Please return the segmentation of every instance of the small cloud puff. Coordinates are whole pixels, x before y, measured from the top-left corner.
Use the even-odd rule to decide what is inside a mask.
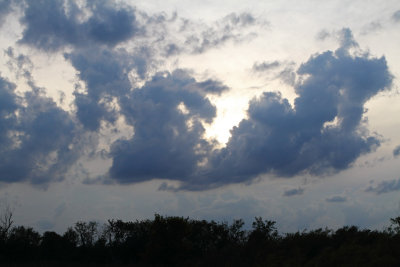
[[[289,189],[284,191],[283,196],[289,197],[298,195],[302,195],[304,191],[304,189],[300,187],[299,188]]]

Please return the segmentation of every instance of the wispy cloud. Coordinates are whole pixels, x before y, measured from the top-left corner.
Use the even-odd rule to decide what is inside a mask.
[[[378,195],[392,192],[396,191],[400,191],[400,179],[395,179],[391,180],[383,181],[374,186],[369,186],[366,190],[365,188],[365,192],[370,192],[374,193]]]
[[[400,10],[397,10],[397,11],[393,13],[392,18],[392,20],[396,22],[400,22]]]
[[[347,198],[343,196],[337,195],[333,196],[332,196],[325,199],[326,202],[330,202],[334,203],[341,202],[346,202],[347,200]]]
[[[304,193],[304,189],[299,187],[300,188],[295,188],[286,190],[284,191],[283,196],[289,197],[298,195],[302,195]]]

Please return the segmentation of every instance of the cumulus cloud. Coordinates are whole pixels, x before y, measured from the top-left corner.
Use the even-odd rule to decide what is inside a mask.
[[[393,151],[393,155],[394,157],[398,157],[400,154],[400,145],[396,147]]]
[[[343,196],[338,196],[338,195],[336,196],[332,196],[325,199],[326,202],[330,202],[334,203],[341,202],[346,202],[347,200],[347,198]]]
[[[51,181],[55,181],[62,180],[71,165],[78,159],[79,149],[74,146],[76,143],[75,135],[79,131],[69,113],[59,108],[53,100],[44,96],[36,87],[32,91],[28,91],[22,96],[17,96],[14,90],[16,86],[0,77],[0,160],[0,181],[9,183],[27,181],[33,184],[45,184]]]
[[[379,183],[375,186],[369,186],[366,190],[365,188],[365,192],[370,192],[374,193],[378,195],[386,193],[388,193],[396,191],[400,191],[400,179],[395,179],[393,180],[383,181]]]
[[[21,21],[25,27],[20,43],[30,45],[42,50],[49,51],[57,50],[67,45],[80,46],[84,46],[94,42],[99,45],[114,46],[119,43],[127,40],[136,34],[140,31],[135,19],[135,11],[127,6],[122,7],[111,1],[88,1],[83,8],[78,6],[77,2],[60,0],[42,0],[38,1],[27,1]],[[84,15],[91,14],[86,18]]]
[[[336,52],[329,51],[313,56],[297,70],[297,74],[307,77],[294,87],[298,96],[294,102],[294,108],[279,93],[265,92],[259,97],[252,100],[249,105],[248,118],[243,120],[231,130],[231,137],[225,148],[214,150],[208,161],[208,165],[199,172],[199,177],[185,182],[183,188],[192,189],[217,186],[232,183],[248,182],[262,174],[269,173],[279,176],[290,177],[304,173],[315,175],[326,175],[348,168],[361,155],[372,151],[381,143],[377,137],[369,134],[362,119],[364,112],[364,103],[379,92],[391,86],[392,76],[389,72],[385,58],[374,58],[367,55],[353,56],[347,51],[356,45],[349,30],[344,29],[341,41],[342,45]]]
[[[205,160],[212,148],[211,144],[203,137],[205,130],[202,122],[211,123],[216,114],[216,109],[206,97],[206,93],[212,92],[217,93],[226,89],[217,82],[198,82],[189,76],[185,71],[179,70],[172,73],[160,73],[155,76],[141,88],[135,89],[130,95],[121,102],[121,111],[127,123],[135,128],[135,135],[129,140],[120,139],[112,145],[111,154],[113,162],[109,172],[110,177],[122,183],[138,182],[158,178],[162,178],[178,180],[183,180],[192,175],[200,164]]]
[[[88,49],[78,50],[65,54],[65,58],[70,61],[73,67],[79,71],[79,76],[80,80],[84,81],[86,86],[84,92],[75,91],[75,103],[77,110],[77,117],[86,129],[94,131],[98,130],[102,120],[110,122],[114,122],[117,118],[115,107],[109,103],[113,102],[113,97],[122,97],[130,90],[131,86],[129,79],[128,74],[135,66],[135,62],[132,57],[124,50],[114,50],[96,48]],[[141,69],[143,66],[139,66]]]
[[[259,97],[252,100],[249,105],[248,118],[243,120],[231,130],[231,137],[225,148],[212,150],[212,144],[203,139],[204,130],[200,120],[211,122],[215,115],[215,108],[200,92],[198,88],[205,84],[198,83],[181,71],[170,74],[157,75],[143,87],[135,91],[121,103],[121,110],[128,123],[134,127],[136,133],[131,140],[120,140],[113,144],[111,155],[114,162],[108,176],[122,183],[138,182],[156,178],[161,178],[182,181],[180,189],[191,190],[202,190],[234,183],[247,183],[253,181],[259,175],[268,173],[279,176],[290,177],[304,173],[315,175],[326,175],[346,169],[361,155],[372,151],[381,143],[378,138],[368,133],[363,117],[365,102],[379,92],[391,86],[392,78],[384,58],[374,58],[366,54],[359,56],[352,56],[348,50],[357,46],[349,30],[345,29],[342,34],[341,47],[334,52],[329,51],[313,56],[297,70],[297,74],[305,78],[295,86],[297,96],[293,106],[278,93],[265,92]],[[172,189],[167,184],[163,187]]]
[[[300,188],[295,188],[286,190],[284,191],[283,196],[292,197],[290,196],[302,195],[304,193],[304,189],[299,187]]]

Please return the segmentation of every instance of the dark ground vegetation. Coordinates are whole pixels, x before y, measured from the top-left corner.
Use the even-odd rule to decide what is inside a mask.
[[[102,226],[95,222],[78,222],[61,235],[55,232],[45,232],[41,235],[32,228],[21,226],[11,226],[12,221],[1,221],[0,236],[0,266],[7,266],[400,266],[400,217],[391,220],[391,226],[381,231],[361,229],[355,226],[346,226],[336,230],[320,229],[291,233],[279,234],[275,226],[275,222],[256,217],[251,230],[243,230],[243,220],[234,220],[232,224],[179,217],[165,217],[156,214],[153,220],[126,222],[119,220],[110,220]]]

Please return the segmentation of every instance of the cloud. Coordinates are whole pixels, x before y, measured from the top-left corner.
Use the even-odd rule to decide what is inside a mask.
[[[129,92],[125,89],[113,92],[118,96],[120,109],[127,123],[135,128],[135,134],[130,140],[120,139],[113,144],[110,153],[113,163],[106,177],[121,183],[132,183],[145,181],[157,178],[181,181],[180,190],[202,190],[234,183],[249,183],[262,174],[290,177],[306,173],[318,176],[331,174],[348,168],[359,156],[372,151],[381,144],[379,138],[369,134],[363,119],[365,103],[377,93],[391,86],[392,76],[389,72],[385,58],[374,58],[365,53],[360,56],[352,56],[348,49],[357,47],[350,30],[344,29],[340,35],[341,47],[334,52],[329,51],[313,56],[297,70],[297,75],[303,77],[295,86],[297,96],[293,106],[278,93],[266,92],[249,102],[248,117],[231,130],[231,138],[223,149],[213,149],[213,142],[204,138],[204,127],[202,122],[211,123],[217,111],[206,97],[206,93],[219,93],[227,88],[215,81],[197,82],[184,71],[180,70],[170,73],[159,73],[142,87]],[[161,189],[177,190],[166,184]],[[124,72],[117,67],[119,73]]]
[[[400,154],[400,145],[396,147],[393,151],[393,155],[394,157],[398,157]]]
[[[347,198],[343,196],[339,196],[335,195],[337,196],[332,196],[325,199],[326,202],[330,202],[334,203],[341,202],[346,202],[347,200]]]
[[[77,2],[60,0],[42,0],[38,1],[27,1],[23,16],[20,21],[25,27],[20,43],[33,46],[41,50],[50,51],[54,51],[59,49],[68,45],[77,46],[86,46],[92,43],[100,45],[113,46],[129,39],[140,31],[135,19],[135,11],[131,8],[127,6],[121,6],[111,1],[88,1],[84,7],[78,6]],[[86,14],[90,14],[88,18],[84,18]]]
[[[233,183],[244,183],[252,181],[259,175],[268,173],[279,176],[290,177],[305,173],[313,175],[328,175],[346,169],[361,155],[372,151],[381,143],[377,137],[369,135],[363,119],[364,104],[377,93],[390,87],[393,76],[389,73],[385,58],[373,58],[366,54],[359,56],[351,56],[348,50],[356,45],[349,30],[344,29],[341,39],[341,47],[334,52],[329,51],[313,56],[297,70],[297,74],[306,77],[294,87],[298,96],[294,102],[294,107],[278,93],[266,92],[251,101],[247,112],[248,118],[243,120],[231,130],[231,137],[225,147],[213,151],[206,166],[199,171],[198,177],[188,180],[182,185],[182,189],[198,190]]]
[[[257,35],[256,31],[252,30],[252,27],[257,26],[263,26],[268,25],[268,22],[257,20],[252,14],[245,12],[241,13],[232,13],[216,21],[209,25],[183,18],[166,21],[165,19],[162,20],[162,24],[165,29],[160,35],[163,36],[161,44],[163,45],[164,55],[168,56],[175,55],[182,53],[196,54],[200,54],[212,49],[220,47],[228,42],[239,43],[253,39]],[[178,23],[178,33],[171,26]],[[154,27],[160,28],[160,20]]]
[[[226,88],[214,81],[198,82],[182,70],[177,70],[172,73],[160,73],[156,75],[142,87],[132,91],[128,98],[121,99],[121,111],[127,123],[135,128],[135,135],[129,140],[121,139],[115,142],[112,146],[110,154],[113,160],[112,166],[109,171],[109,177],[121,183],[139,182],[159,178],[178,180],[183,180],[192,175],[200,164],[205,160],[212,148],[212,144],[203,138],[205,131],[202,121],[210,124],[216,115],[216,109],[206,97],[207,92],[219,93]]]
[[[376,194],[377,195],[388,193],[396,191],[400,191],[400,179],[395,179],[393,180],[383,181],[378,184],[375,186],[369,186],[366,190],[365,188],[365,192],[371,192]]]
[[[5,182],[18,182],[27,181],[33,184],[45,184],[51,181],[55,181],[62,180],[66,172],[73,163],[77,160],[79,152],[79,148],[75,147],[76,143],[75,135],[79,131],[70,115],[62,109],[58,108],[53,100],[44,96],[41,92],[36,89],[25,93],[22,98],[14,93],[15,85],[0,78],[0,130],[0,181]]]
[[[319,40],[323,41],[324,40],[330,37],[331,36],[331,32],[330,34],[327,30],[323,29],[324,30],[319,31],[316,36],[316,39]]]
[[[22,94],[15,94],[16,85],[0,77],[0,181],[9,183],[26,181],[38,185],[44,185],[50,182],[62,180],[69,169],[79,158],[81,151],[80,140],[83,140],[81,131],[71,114],[58,107],[56,103],[50,98],[45,96],[45,89],[36,86],[30,71],[34,67],[28,56],[20,55],[14,55],[14,50],[10,48],[5,52],[9,57],[8,66],[19,75],[22,75],[31,89]]]
[[[238,15],[235,13],[231,13],[219,21],[216,22],[214,27],[212,26],[205,30],[200,33],[202,34],[198,36],[194,35],[186,39],[185,43],[193,48],[193,53],[202,53],[210,48],[214,48],[219,46],[232,39],[235,42],[240,42],[253,37],[254,33],[244,36],[240,33],[234,30],[240,30],[255,24],[256,20],[251,14],[247,13],[242,13]]]
[[[258,34],[250,28],[256,25],[264,26],[269,23],[257,20],[251,13],[232,13],[216,21],[210,25],[200,22],[196,22],[189,19],[181,18],[175,12],[170,19],[165,13],[151,15],[120,2],[103,0],[94,2],[90,1],[81,2],[62,0],[40,0],[38,1],[28,1],[23,9],[23,15],[20,21],[24,28],[23,35],[19,42],[47,52],[53,52],[65,47],[71,47],[79,48],[97,46],[112,48],[121,43],[134,38],[140,38],[134,46],[141,44],[146,49],[156,51],[163,56],[169,56],[184,53],[191,53],[196,54],[203,53],[212,48],[219,47],[229,41],[237,43],[252,39]]]
[[[304,191],[304,189],[299,187],[300,188],[289,189],[284,191],[283,196],[289,197],[297,195],[302,195]]]
[[[272,61],[266,62],[268,61],[260,62],[255,62],[252,67],[251,71],[254,73],[258,73],[264,77],[268,77],[267,74],[272,74],[272,78],[281,80],[289,85],[294,86],[296,81],[295,62],[279,61],[274,60],[276,61]]]
[[[20,99],[13,91],[15,86],[4,81],[1,88],[4,114],[1,118],[2,130],[1,141],[8,156],[1,163],[0,170],[8,174],[0,178],[6,181],[27,181],[39,183],[63,179],[63,175],[77,159],[79,154],[75,149],[82,126],[88,132],[97,133],[103,122],[112,123],[122,117],[134,130],[133,137],[118,140],[112,144],[109,155],[112,165],[105,178],[121,183],[134,183],[158,178],[180,181],[182,190],[202,190],[234,183],[250,183],[263,174],[290,177],[306,173],[313,175],[328,175],[348,168],[359,156],[374,150],[381,143],[377,137],[369,134],[364,121],[364,104],[377,93],[391,86],[392,78],[384,58],[374,58],[366,53],[354,57],[350,51],[358,47],[349,29],[344,29],[339,33],[340,49],[314,55],[297,69],[297,73],[288,67],[279,74],[282,79],[293,85],[298,96],[292,105],[278,93],[266,92],[250,101],[246,118],[231,130],[231,138],[223,149],[215,149],[215,141],[205,139],[205,124],[212,122],[216,115],[216,109],[206,95],[220,94],[229,88],[215,80],[197,81],[184,70],[154,73],[153,68],[157,63],[159,48],[166,47],[174,52],[201,53],[230,41],[239,42],[252,37],[251,27],[260,23],[249,13],[231,14],[209,26],[205,25],[199,28],[190,20],[178,19],[176,14],[170,19],[160,15],[149,16],[132,8],[108,1],[82,3],[58,0],[40,0],[26,3],[21,22],[25,27],[20,42],[49,52],[68,47],[64,56],[76,70],[79,78],[85,85],[74,92],[74,114],[64,111],[34,86],[32,77],[26,72],[32,91],[27,93]],[[171,23],[182,23],[179,32],[184,40],[177,40],[169,36]],[[143,38],[129,50],[116,45],[134,38]],[[253,67],[260,70],[277,67],[280,62],[263,63]],[[158,24],[162,35],[150,36]],[[140,26],[146,20],[148,25]]]
[[[392,18],[392,20],[396,22],[400,22],[400,10],[397,10],[397,11],[393,13]]]
[[[84,81],[86,86],[84,92],[74,91],[75,98],[74,102],[77,109],[77,117],[86,129],[93,131],[98,130],[101,121],[114,122],[117,118],[115,107],[111,103],[115,99],[112,97],[122,97],[129,91],[132,86],[128,76],[129,73],[137,64],[132,57],[124,49],[114,50],[95,48],[89,49],[77,50],[70,53],[66,53],[64,57],[69,60],[74,68],[79,71],[79,76],[80,80]],[[142,65],[137,68],[144,68]]]
[[[120,182],[138,182],[156,178],[182,181],[180,189],[187,190],[202,190],[234,183],[247,183],[253,181],[257,176],[268,173],[279,176],[290,177],[304,173],[315,175],[328,175],[348,168],[361,155],[372,151],[381,143],[377,137],[369,135],[363,119],[365,102],[379,92],[391,86],[392,79],[384,58],[373,58],[366,54],[359,56],[351,56],[348,50],[356,45],[349,31],[343,30],[342,45],[336,52],[328,51],[312,57],[298,69],[297,74],[306,77],[294,87],[298,96],[294,102],[294,108],[278,93],[265,92],[259,97],[252,100],[249,105],[248,118],[243,120],[231,130],[232,136],[224,148],[211,150],[210,144],[202,138],[204,129],[197,118],[202,118],[210,122],[215,115],[215,110],[208,101],[194,91],[187,91],[178,88],[199,87],[198,83],[178,73],[157,76],[142,88],[133,91],[128,104],[122,104],[123,113],[129,124],[135,128],[135,136],[130,140],[120,140],[113,145],[112,154],[113,164],[108,175]],[[185,97],[189,92],[201,108],[194,110]],[[163,189],[175,190],[165,183]],[[188,125],[188,121],[196,129],[194,133]],[[183,111],[178,108],[182,103],[185,107]],[[159,103],[161,96],[165,101]],[[200,116],[203,112],[208,116]]]
[[[377,32],[382,29],[382,26],[380,22],[378,21],[374,21],[370,23],[369,24],[364,26],[362,30],[361,34],[365,35],[370,33],[374,33]]]
[[[277,61],[272,61],[274,62],[270,62],[254,63],[254,64],[252,68],[253,71],[256,72],[262,72],[267,71],[271,69],[274,69],[282,65],[281,64],[281,63]]]

